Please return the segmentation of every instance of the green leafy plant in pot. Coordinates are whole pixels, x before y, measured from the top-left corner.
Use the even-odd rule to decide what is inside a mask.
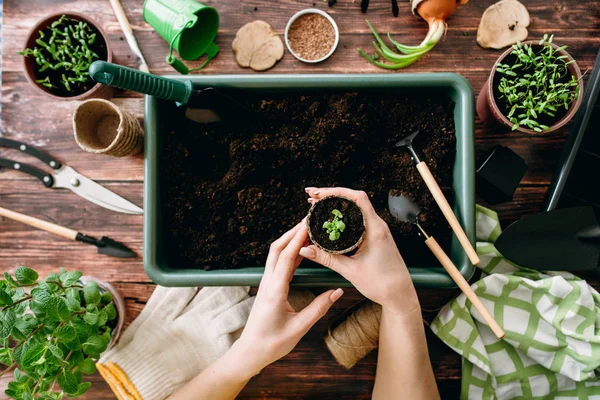
[[[354,250],[359,246],[363,239],[365,230],[365,222],[363,213],[359,206],[353,201],[344,197],[338,196],[327,196],[313,204],[307,216],[306,222],[310,240],[318,247],[328,252],[336,254],[343,254],[348,253]]]
[[[486,126],[496,122],[511,129],[527,133],[548,133],[557,130],[569,122],[581,104],[583,91],[582,74],[574,59],[565,50],[568,46],[558,46],[553,43],[553,37],[546,34],[540,41],[530,41],[515,44],[497,60],[488,80],[479,94],[477,101],[477,113]]]
[[[85,16],[74,13],[58,13],[50,16],[39,22],[30,32],[23,51],[18,54],[24,56],[24,68],[26,77],[33,86],[44,93],[56,99],[67,100],[81,100],[94,97],[109,99],[112,95],[114,89],[98,84],[91,79],[88,72],[89,67],[93,61],[100,60],[111,62],[112,58],[112,52],[107,38],[100,26]]]
[[[32,399],[59,400],[65,396],[78,397],[87,391],[91,383],[82,381],[83,374],[91,374],[96,372],[95,362],[117,337],[123,325],[124,311],[119,295],[110,285],[98,283],[92,278],[82,277],[82,272],[60,269],[60,273],[51,273],[44,279],[40,279],[36,271],[25,267],[18,267],[13,276],[5,272],[0,284],[0,364],[6,365],[2,375],[14,370],[14,380],[9,382],[5,394],[11,399]]]

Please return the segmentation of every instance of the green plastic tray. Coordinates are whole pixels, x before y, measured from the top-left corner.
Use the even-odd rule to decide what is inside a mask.
[[[439,93],[449,96],[455,103],[456,147],[456,158],[453,170],[454,210],[472,243],[475,235],[474,174],[474,99],[472,89],[467,80],[460,75],[449,73],[412,74],[397,74],[263,75],[213,75],[184,77],[171,76],[175,79],[191,79],[195,87],[240,88],[249,91],[267,92],[299,90],[303,91],[320,90],[343,91],[386,91],[407,94]],[[158,176],[162,137],[173,118],[173,104],[150,96],[145,96],[145,144],[144,223],[144,267],[148,275],[155,283],[165,286],[221,286],[256,285],[260,282],[264,268],[257,267],[228,270],[178,269],[176,265],[167,265],[162,253],[161,209],[160,188]],[[336,273],[325,268],[300,268],[296,271],[292,284],[303,286],[352,286],[346,280]],[[451,288],[456,286],[440,265],[409,268],[414,284],[419,287]],[[457,239],[452,237],[450,257],[467,280],[471,278],[474,268],[463,251]]]

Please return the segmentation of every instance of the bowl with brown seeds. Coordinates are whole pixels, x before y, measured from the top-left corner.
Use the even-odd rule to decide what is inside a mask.
[[[337,25],[331,16],[327,13],[318,9],[305,9],[293,15],[288,22],[285,31],[285,42],[288,49],[298,60],[308,63],[316,63],[324,61],[334,53],[339,41],[339,31]]]

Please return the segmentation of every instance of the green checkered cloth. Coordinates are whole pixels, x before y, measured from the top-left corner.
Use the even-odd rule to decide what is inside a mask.
[[[600,400],[600,375],[596,371],[600,366],[600,294],[583,280],[567,272],[544,272],[518,267],[502,257],[493,245],[501,232],[497,214],[491,210],[476,206],[477,251],[481,259],[479,266],[484,272],[485,277],[471,286],[507,334],[503,340],[498,339],[488,327],[479,313],[462,294],[444,307],[431,325],[433,332],[444,342],[463,357],[461,399],[521,399]]]

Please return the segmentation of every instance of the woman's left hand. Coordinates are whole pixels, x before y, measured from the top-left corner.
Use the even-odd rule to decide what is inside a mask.
[[[330,290],[322,294],[315,299],[305,308],[299,312],[293,309],[288,300],[289,286],[295,271],[303,258],[298,252],[307,242],[308,234],[305,221],[304,220],[271,244],[264,274],[251,312],[245,328],[240,338],[231,349],[240,354],[242,363],[247,364],[253,375],[258,374],[263,368],[291,352],[303,336],[309,331],[312,326],[326,314],[329,309],[343,294],[342,289]]]

